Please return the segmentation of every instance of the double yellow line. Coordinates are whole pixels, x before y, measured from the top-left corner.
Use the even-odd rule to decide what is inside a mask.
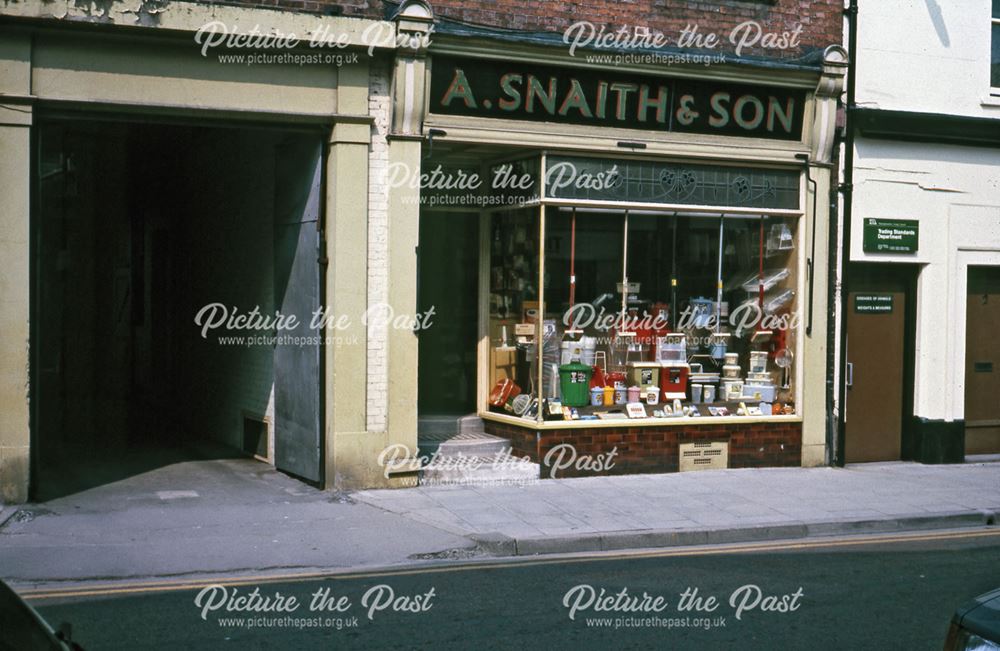
[[[61,598],[79,598],[179,591],[199,589],[207,585],[241,586],[320,579],[337,580],[349,580],[484,570],[650,558],[663,558],[821,549],[899,543],[956,540],[990,537],[1000,537],[1000,529],[982,530],[914,534],[898,534],[863,536],[844,539],[749,543],[637,551],[581,553],[554,558],[510,559],[500,558],[485,562],[453,563],[447,565],[361,572],[351,570],[241,576],[164,581],[121,582],[61,589],[41,588],[17,591],[21,596],[30,601]]]

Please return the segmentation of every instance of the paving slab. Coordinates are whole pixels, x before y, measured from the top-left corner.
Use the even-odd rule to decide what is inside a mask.
[[[319,490],[280,473],[266,465],[245,458],[177,463],[47,502],[5,508],[14,512],[0,529],[0,577],[19,584],[66,581],[108,580],[252,572],[328,569],[409,563],[411,556],[475,548],[475,541],[441,527],[456,522],[455,515],[421,494],[401,491],[392,499],[406,505],[429,505],[405,518],[332,492]]]
[[[431,486],[410,489],[435,502],[443,512],[452,514],[447,530],[475,537],[492,536],[504,543],[497,545],[497,553],[534,554],[744,541],[842,533],[881,532],[967,526],[996,526],[1000,512],[1000,461],[992,458],[965,464],[931,466],[905,462],[850,465],[844,468],[737,469],[654,475],[574,478],[533,482],[516,487],[454,486],[447,492]],[[353,498],[405,517],[412,517],[404,499],[397,500],[388,491],[360,491]],[[470,503],[476,504],[476,517],[467,516]]]

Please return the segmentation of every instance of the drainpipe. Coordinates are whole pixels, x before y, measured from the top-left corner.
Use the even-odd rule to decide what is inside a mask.
[[[833,165],[831,171],[831,181],[829,189],[829,209],[828,256],[829,266],[827,306],[835,306],[837,298],[837,279],[839,252],[838,246],[840,197],[839,192],[840,172],[839,165],[843,143],[843,138],[839,128],[835,137],[831,159]],[[836,328],[837,322],[836,309],[829,309],[827,316],[827,368],[826,401],[827,424],[826,429],[826,465],[833,465],[837,447],[836,435],[839,430],[837,419],[834,413],[835,399],[837,389],[834,370],[838,362],[836,354],[837,333]]]
[[[858,22],[858,0],[851,0],[844,12],[848,26],[848,63],[846,127],[843,182],[840,186],[840,192],[843,197],[843,238],[841,274],[840,348],[839,371],[839,407],[837,437],[834,459],[835,465],[843,467],[845,463],[844,447],[845,443],[846,389],[847,340],[846,317],[849,306],[849,276],[852,224],[853,190],[855,147],[854,117],[856,94],[856,76],[858,52],[857,44]]]

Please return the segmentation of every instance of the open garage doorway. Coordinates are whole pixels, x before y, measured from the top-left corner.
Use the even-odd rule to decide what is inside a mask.
[[[36,131],[35,181],[32,220],[32,317],[31,322],[32,498],[51,499],[187,459],[252,456],[308,481],[321,482],[321,342],[308,324],[321,296],[322,133],[267,129],[229,128],[97,119],[87,116],[45,116]],[[296,314],[301,325],[281,331],[252,315],[273,316]],[[234,315],[252,316],[248,324],[231,320]]]

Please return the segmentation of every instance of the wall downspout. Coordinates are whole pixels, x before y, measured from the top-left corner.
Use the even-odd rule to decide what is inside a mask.
[[[857,39],[858,27],[858,0],[850,0],[850,4],[845,10],[845,15],[848,25],[848,65],[847,96],[843,182],[840,186],[840,192],[843,196],[843,240],[842,251],[843,259],[840,271],[841,295],[840,326],[839,385],[838,416],[836,444],[834,452],[834,464],[841,467],[845,464],[844,445],[845,447],[846,389],[847,335],[846,318],[849,300],[849,277],[852,225],[853,189],[855,149],[854,114],[856,106]]]

